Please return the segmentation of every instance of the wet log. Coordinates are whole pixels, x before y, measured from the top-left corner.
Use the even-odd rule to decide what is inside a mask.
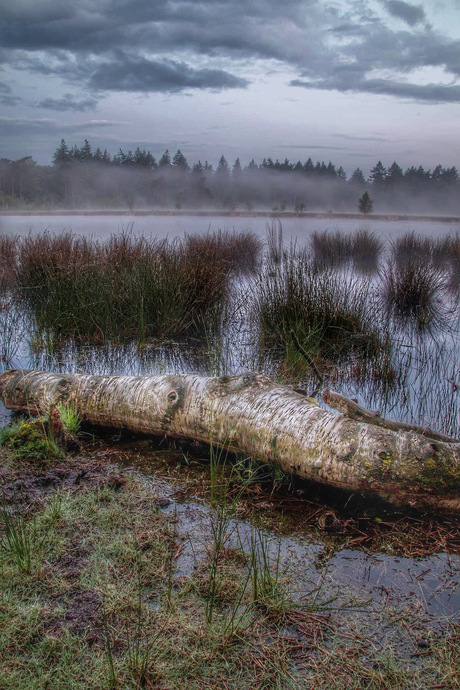
[[[394,504],[430,508],[451,512],[460,512],[460,443],[434,440],[412,430],[384,428],[321,408],[312,399],[298,393],[289,387],[277,384],[261,374],[247,373],[232,377],[206,378],[193,375],[140,376],[98,376],[22,370],[10,370],[0,376],[0,395],[6,407],[14,410],[45,414],[59,402],[71,404],[86,422],[96,426],[128,429],[140,433],[190,439],[227,447],[231,450],[261,459],[301,478],[350,491],[376,495]]]

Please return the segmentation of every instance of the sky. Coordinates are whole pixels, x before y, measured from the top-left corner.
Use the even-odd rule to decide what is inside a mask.
[[[208,160],[214,167],[223,154],[231,165],[237,156],[243,165],[270,156],[274,159],[329,161],[351,173],[357,166],[367,173],[379,159],[388,167],[395,159],[404,169],[411,165],[460,167],[460,0],[334,0],[79,0],[0,0],[0,157],[15,159],[30,155],[40,164],[49,164],[62,138],[70,145],[82,146],[84,138],[113,154],[139,147],[148,149],[158,158],[167,148],[173,155],[179,148],[191,163]]]

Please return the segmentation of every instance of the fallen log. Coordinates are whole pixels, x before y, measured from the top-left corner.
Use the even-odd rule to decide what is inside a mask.
[[[432,430],[428,427],[422,427],[392,420],[381,417],[380,412],[371,411],[358,405],[355,401],[335,392],[327,389],[323,394],[323,399],[326,404],[336,410],[357,421],[361,421],[395,431],[403,430],[406,431],[413,431],[429,439],[451,443],[457,442],[458,440]]]
[[[206,378],[193,375],[139,376],[97,376],[11,369],[0,376],[0,396],[8,409],[44,414],[59,403],[72,404],[84,421],[96,426],[124,428],[140,433],[192,439],[221,446],[277,465],[298,477],[354,492],[358,491],[376,495],[394,504],[433,508],[449,512],[460,512],[460,443],[438,441],[411,430],[393,430],[380,427],[320,408],[314,401],[257,373],[248,373],[232,377]]]

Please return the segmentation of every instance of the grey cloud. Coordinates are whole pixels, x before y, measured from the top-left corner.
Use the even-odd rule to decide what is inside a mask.
[[[122,55],[118,59],[100,66],[91,77],[90,84],[93,88],[104,90],[153,92],[159,91],[176,92],[191,88],[212,89],[219,90],[225,88],[245,88],[249,82],[222,70],[212,69],[195,69],[184,63],[168,59],[158,60],[150,60],[138,57],[130,57]]]
[[[281,149],[291,149],[326,150],[348,150],[348,148],[344,147],[321,145],[298,144],[292,145],[284,145],[282,144],[278,146]]]
[[[97,105],[97,101],[93,98],[87,98],[78,100],[73,94],[67,93],[59,99],[47,98],[37,103],[35,107],[40,108],[54,110],[64,112],[64,111],[85,112],[90,110],[94,110]]]
[[[14,106],[23,100],[21,98],[13,95],[11,87],[8,85],[0,82],[0,104],[10,106]]]
[[[363,79],[344,88],[343,85],[336,84],[333,80],[315,81],[310,82],[296,79],[291,81],[289,85],[311,89],[331,90],[340,88],[343,91],[352,91],[394,96],[402,98],[412,99],[417,101],[434,103],[447,102],[455,103],[460,102],[460,86],[453,85],[447,86],[436,84],[421,85],[382,79]]]
[[[404,21],[410,26],[414,26],[419,23],[425,21],[425,13],[422,7],[418,5],[414,5],[407,3],[402,0],[387,0],[385,6],[390,14]]]
[[[53,118],[30,118],[20,117],[14,118],[4,117],[0,117],[0,126],[5,134],[26,134],[31,131],[55,134],[64,131],[72,132],[81,130],[83,132],[89,129],[111,127],[126,124],[122,122],[109,120],[90,120],[76,124],[69,124]]]
[[[337,5],[316,0],[188,0],[99,0],[97,4],[89,0],[75,0],[71,2],[17,0],[9,5],[0,0],[0,7],[5,7],[0,24],[0,43],[3,55],[9,48],[11,64],[17,69],[28,69],[59,76],[68,83],[105,91],[178,92],[189,89],[222,89],[247,87],[249,81],[241,74],[243,65],[259,60],[275,60],[298,73],[291,83],[295,86],[386,94],[428,102],[439,100],[456,103],[459,99],[457,85],[436,84],[423,86],[411,81],[410,72],[427,66],[444,68],[447,74],[460,77],[460,43],[433,30],[426,22],[422,7],[399,0],[381,0],[390,15],[403,20],[408,27],[403,31],[393,31],[366,0],[343,0]],[[376,70],[405,72],[407,80],[373,78]]]
[[[386,137],[378,136],[369,136],[365,137],[359,136],[355,136],[344,134],[337,133],[332,135],[335,138],[343,139],[353,141],[367,141],[384,142],[388,142],[388,139]]]

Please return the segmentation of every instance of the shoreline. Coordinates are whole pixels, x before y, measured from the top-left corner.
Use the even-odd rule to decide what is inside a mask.
[[[337,219],[392,221],[410,221],[460,223],[460,216],[437,216],[402,214],[372,214],[325,212],[306,212],[302,213],[290,212],[254,211],[224,211],[212,210],[208,211],[198,210],[154,210],[150,209],[140,210],[94,210],[90,209],[70,210],[55,210],[0,210],[0,217],[35,216],[92,216],[159,217],[178,216],[207,217],[252,218],[262,217],[282,219],[286,218],[311,219]]]

